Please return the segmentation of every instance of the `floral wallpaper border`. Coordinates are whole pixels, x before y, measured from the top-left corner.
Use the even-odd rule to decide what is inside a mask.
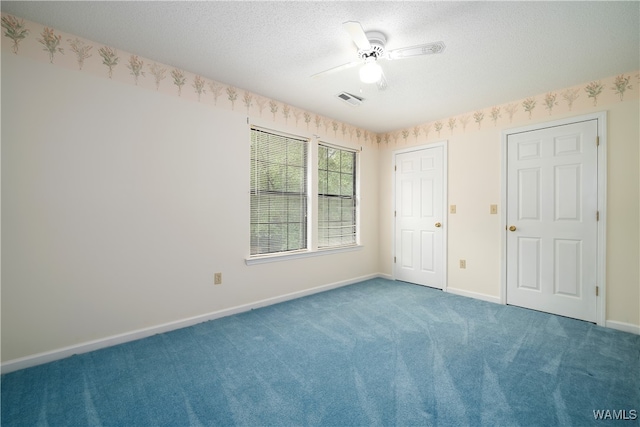
[[[388,133],[379,134],[301,109],[273,99],[202,77],[181,69],[157,62],[108,46],[97,47],[99,44],[6,14],[1,15],[2,49],[69,68],[92,73],[140,87],[231,110],[244,109],[247,115],[261,118],[266,115],[275,121],[317,132],[323,131],[326,137],[333,137],[364,144],[412,144],[450,137],[473,130],[479,131],[491,127],[506,127],[549,116],[640,98],[640,69],[604,79],[529,97],[524,99],[426,123]]]
[[[378,143],[388,145],[413,144],[430,140],[437,140],[466,133],[473,130],[479,131],[490,127],[497,128],[510,127],[545,117],[562,115],[572,111],[583,111],[597,106],[608,105],[626,100],[640,98],[640,70],[634,71],[572,87],[525,98],[521,100],[474,111],[455,116],[421,124],[408,128],[376,135]]]
[[[95,74],[111,79],[190,100],[239,112],[243,110],[251,117],[270,118],[275,122],[279,122],[319,133],[324,131],[324,136],[338,138],[360,144],[377,144],[376,133],[311,112],[232,86],[203,77],[170,65],[159,63],[137,55],[61,32],[51,28],[7,14],[2,14],[1,20],[2,32],[2,50],[9,50],[16,55],[21,55],[71,69]]]

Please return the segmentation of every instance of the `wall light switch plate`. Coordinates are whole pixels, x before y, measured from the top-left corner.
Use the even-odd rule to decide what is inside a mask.
[[[498,213],[498,209],[497,205],[493,204],[491,205],[490,206],[490,214],[496,214]]]
[[[456,205],[450,205],[450,212],[451,214],[455,214],[456,212]]]
[[[461,269],[466,269],[466,260],[460,260],[459,263]]]

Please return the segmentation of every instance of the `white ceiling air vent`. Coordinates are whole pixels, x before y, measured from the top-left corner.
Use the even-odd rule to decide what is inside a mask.
[[[364,99],[362,98],[346,92],[342,92],[337,95],[338,98],[342,100],[346,103],[352,106],[360,106],[362,103]]]

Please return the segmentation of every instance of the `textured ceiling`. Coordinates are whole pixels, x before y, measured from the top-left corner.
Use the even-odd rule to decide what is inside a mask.
[[[2,1],[2,11],[203,76],[379,133],[407,127],[639,69],[640,65],[640,2],[455,2],[309,1],[113,2]],[[359,82],[356,67],[313,80],[311,75],[356,59],[356,48],[340,24],[349,20],[360,21],[365,30],[379,30],[387,35],[387,50],[441,40],[447,45],[444,54],[386,61],[382,64],[389,86],[385,92]],[[358,107],[349,106],[335,97],[343,90],[365,98],[364,104]]]

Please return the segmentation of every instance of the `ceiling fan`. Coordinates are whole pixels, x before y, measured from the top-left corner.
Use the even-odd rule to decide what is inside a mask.
[[[445,45],[442,41],[435,42],[409,47],[394,49],[389,51],[385,51],[386,37],[382,32],[376,31],[367,31],[366,33],[360,23],[356,21],[348,21],[343,23],[343,28],[348,32],[358,49],[358,61],[353,61],[324,71],[313,75],[313,79],[332,73],[353,67],[358,65],[362,65],[359,72],[360,80],[364,83],[376,83],[379,90],[383,90],[387,88],[387,82],[381,67],[378,63],[379,59],[393,60],[423,55],[437,54],[443,52]]]

